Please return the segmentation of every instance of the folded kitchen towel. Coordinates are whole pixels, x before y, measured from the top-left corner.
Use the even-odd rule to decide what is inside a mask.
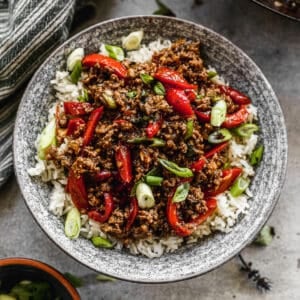
[[[36,69],[55,47],[62,42],[68,37],[73,15],[75,8],[75,0],[8,0],[12,3],[10,30],[7,32],[0,32],[0,188],[12,172],[12,134],[15,115],[20,96],[15,94],[20,87],[27,82],[29,78]],[[3,16],[0,10],[0,27],[2,26]],[[0,0],[5,3],[7,3],[7,0]]]

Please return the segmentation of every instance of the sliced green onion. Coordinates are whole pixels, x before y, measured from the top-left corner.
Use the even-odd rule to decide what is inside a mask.
[[[140,137],[136,137],[138,138],[131,139],[127,141],[128,143],[139,144],[145,142],[150,143],[149,146],[154,147],[161,147],[165,146],[165,141],[161,139],[157,138],[152,138]]]
[[[224,169],[228,169],[231,165],[232,164],[228,161],[224,163],[223,168]]]
[[[219,74],[215,71],[209,71],[207,72],[208,78],[209,79],[211,79],[218,75]]]
[[[69,55],[67,59],[67,68],[69,71],[73,71],[74,67],[77,62],[82,60],[84,56],[84,49],[82,48],[78,48],[74,50],[73,50]]]
[[[155,176],[160,175],[161,172],[160,167],[155,167],[151,169],[146,175],[147,176]]]
[[[65,231],[65,235],[71,239],[76,239],[79,235],[81,226],[81,222],[80,213],[77,208],[73,207],[67,214],[67,217],[66,217],[64,229]]]
[[[87,102],[89,99],[88,93],[86,89],[83,89],[83,91],[82,96],[81,94],[78,98],[79,102]]]
[[[186,178],[194,176],[193,175],[193,173],[191,169],[184,167],[179,167],[176,163],[163,159],[159,159],[159,163],[170,172],[180,177]]]
[[[145,183],[142,182],[138,184],[136,190],[136,197],[138,202],[138,206],[143,209],[150,208],[152,208],[155,204],[155,200],[151,189],[149,185]]]
[[[237,179],[232,186],[230,190],[230,194],[234,197],[238,197],[239,196],[246,190],[250,183],[250,179],[241,177],[238,177]]]
[[[219,126],[225,121],[227,109],[226,101],[224,100],[220,100],[216,102],[216,103],[212,108],[211,113],[211,117],[210,122],[212,126],[220,127]]]
[[[265,225],[258,235],[254,241],[254,243],[263,246],[268,246],[272,241],[275,235],[275,231],[274,227],[266,225]]]
[[[193,133],[194,125],[194,121],[193,119],[189,119],[187,122],[186,126],[186,130],[184,138],[184,140],[187,140],[192,137]]]
[[[130,192],[130,197],[135,197],[136,195],[136,190],[139,183],[143,182],[144,179],[143,178],[141,179],[134,183],[134,184]]]
[[[101,281],[112,281],[110,282],[116,281],[116,279],[106,275],[102,274],[98,274],[96,277],[96,280]]]
[[[187,197],[189,192],[190,186],[191,185],[187,182],[180,184],[177,188],[171,201],[175,203],[184,201]]]
[[[233,137],[232,136],[230,132],[230,131],[224,128],[219,130],[218,130],[212,133],[208,136],[208,142],[214,144],[216,144],[224,142],[229,140]]]
[[[255,132],[259,130],[259,128],[256,124],[248,123],[246,124],[244,124],[234,129],[234,133],[235,133],[239,136],[248,138],[249,137]]]
[[[162,180],[163,182],[163,177],[155,176],[154,176],[149,175],[145,176],[145,181],[148,185],[153,186],[161,186]]]
[[[144,83],[149,85],[153,83],[154,79],[151,75],[147,74],[140,74],[140,76],[142,80]]]
[[[204,94],[197,94],[196,99],[202,99],[206,96]]]
[[[81,61],[77,61],[74,66],[72,71],[70,75],[71,82],[75,84],[77,84],[78,81],[81,75],[82,69],[82,65]]]
[[[113,245],[109,240],[99,236],[95,236],[94,238],[93,236],[91,240],[92,242],[95,247],[108,248],[112,248],[113,246]]]
[[[124,52],[124,51],[121,47],[110,45],[105,44],[104,46],[109,56],[110,57],[119,61],[123,61],[125,57]]]
[[[164,96],[165,94],[165,89],[162,83],[161,82],[157,82],[154,86],[153,88],[155,93],[155,94]]]
[[[123,39],[122,44],[123,48],[124,48],[129,51],[132,50],[138,49],[140,46],[141,42],[143,38],[143,32],[141,29],[140,31],[136,31],[131,33]]]
[[[105,104],[105,106],[111,109],[116,109],[117,107],[117,105],[113,97],[113,95],[112,91],[108,90],[107,90],[102,94]]]
[[[126,94],[126,95],[128,98],[132,98],[136,97],[137,93],[136,91],[131,91]]]
[[[263,154],[264,150],[264,146],[262,145],[259,146],[251,153],[250,158],[250,163],[251,165],[255,165],[259,164],[262,159]]]
[[[41,160],[45,160],[46,152],[49,147],[56,144],[56,123],[55,119],[52,119],[47,125],[42,132],[39,139],[38,146],[38,156]]]

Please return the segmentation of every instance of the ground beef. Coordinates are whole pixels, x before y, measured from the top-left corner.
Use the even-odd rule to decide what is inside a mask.
[[[107,69],[98,66],[85,70],[82,82],[88,93],[90,105],[87,114],[81,117],[87,124],[89,117],[89,113],[95,108],[106,104],[106,96],[112,97],[116,103],[117,109],[105,109],[102,117],[97,125],[91,143],[83,149],[83,135],[87,125],[82,126],[71,136],[66,135],[68,122],[72,116],[68,116],[61,112],[57,113],[57,145],[50,148],[46,158],[53,161],[57,166],[66,168],[67,173],[71,168],[76,176],[83,176],[87,187],[88,202],[91,208],[103,212],[105,207],[103,194],[108,192],[113,195],[114,207],[113,211],[107,222],[100,225],[102,231],[128,244],[135,240],[156,236],[168,236],[172,231],[166,219],[166,207],[168,198],[172,197],[175,189],[183,180],[159,166],[158,158],[163,158],[173,162],[182,167],[188,167],[213,147],[207,141],[208,136],[214,129],[209,123],[203,124],[194,119],[193,132],[191,138],[185,139],[187,128],[187,119],[175,113],[166,100],[164,96],[155,94],[152,83],[146,83],[142,81],[141,74],[147,74],[153,77],[158,67],[165,66],[177,70],[189,83],[198,84],[197,97],[192,103],[193,108],[200,111],[209,111],[219,98],[224,98],[228,106],[228,113],[233,113],[237,108],[230,98],[222,94],[217,86],[208,79],[206,70],[200,55],[200,43],[179,40],[170,47],[154,54],[152,62],[148,62],[140,64],[127,61],[123,62],[128,70],[128,76],[126,80],[118,78]],[[227,159],[227,148],[225,150],[211,158],[201,171],[194,173],[194,177],[190,181],[190,189],[186,200],[178,204],[178,218],[185,222],[189,222],[207,210],[204,194],[205,190],[214,189],[220,185],[222,168]],[[130,206],[129,195],[137,182],[141,180],[150,171],[158,167],[159,174],[163,177],[162,185],[152,188],[156,203],[152,209],[140,209],[129,231],[125,230],[130,213]],[[123,184],[118,171],[115,155],[119,145],[127,145],[131,153],[133,180],[130,184]],[[137,144],[131,141],[137,138],[146,138],[146,128],[150,122],[155,122],[162,119],[162,125],[155,137],[165,142],[164,147],[153,147],[150,140]],[[109,171],[113,175],[100,182],[95,179],[95,175],[104,170]],[[60,147],[65,143],[66,147]]]

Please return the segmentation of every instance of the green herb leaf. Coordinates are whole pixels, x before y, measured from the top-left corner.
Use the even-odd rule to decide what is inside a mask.
[[[124,52],[124,50],[120,47],[106,44],[105,46],[104,44],[105,49],[108,53],[110,57],[119,61],[123,61],[125,57]]]
[[[101,281],[109,281],[113,282],[117,280],[116,279],[112,277],[102,274],[98,274],[96,277],[96,280]]]
[[[78,60],[75,64],[72,71],[70,75],[71,82],[75,84],[77,84],[78,81],[81,75],[82,69],[82,64],[80,60]]]
[[[267,225],[265,225],[256,238],[254,242],[255,244],[263,246],[268,246],[272,241],[275,235],[275,231],[274,227]]]
[[[140,74],[140,76],[143,82],[148,85],[152,84],[154,81],[154,79],[151,75],[147,74]]]
[[[136,97],[137,93],[136,91],[129,91],[126,95],[128,98],[132,98]]]
[[[187,197],[189,192],[190,186],[191,185],[187,182],[184,183],[179,185],[176,190],[172,199],[172,202],[175,203],[181,202],[185,200]]]
[[[137,144],[146,143],[150,143],[149,146],[152,147],[161,147],[165,146],[165,141],[159,138],[155,138],[139,137],[135,137],[137,138],[130,139],[127,141],[128,143]]]
[[[160,15],[171,16],[176,17],[175,13],[168,7],[159,0],[156,0],[157,6],[158,4],[158,9],[152,13],[155,15]]]
[[[80,278],[68,272],[64,273],[64,276],[69,280],[72,285],[76,288],[83,286],[83,280]]]
[[[164,96],[165,94],[165,89],[162,83],[161,82],[157,82],[154,86],[153,88],[155,93],[158,95],[160,95]]]

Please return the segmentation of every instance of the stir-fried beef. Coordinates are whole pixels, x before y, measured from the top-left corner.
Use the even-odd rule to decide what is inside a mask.
[[[163,158],[175,163],[182,167],[189,167],[213,147],[207,140],[208,136],[213,130],[212,125],[200,123],[194,116],[194,125],[192,135],[189,139],[184,139],[187,132],[187,118],[176,113],[166,100],[165,96],[156,94],[153,89],[153,83],[144,83],[140,74],[147,74],[153,77],[159,66],[166,66],[175,70],[181,74],[187,82],[198,85],[197,97],[192,103],[194,108],[204,112],[210,110],[218,96],[226,99],[228,113],[232,113],[238,108],[228,96],[222,95],[216,85],[209,80],[200,55],[200,44],[196,42],[188,42],[184,40],[179,40],[170,47],[154,54],[152,61],[144,64],[123,61],[128,71],[128,78],[123,79],[98,66],[86,69],[83,78],[83,84],[88,93],[92,109],[101,106],[106,107],[102,116],[96,127],[90,144],[83,149],[83,135],[87,126],[83,124],[73,135],[66,135],[67,124],[73,117],[62,112],[58,113],[58,143],[49,150],[47,158],[53,160],[57,166],[64,167],[67,173],[72,169],[76,176],[84,176],[86,185],[89,205],[101,213],[105,210],[104,200],[104,193],[113,193],[114,209],[108,220],[100,225],[103,231],[121,240],[126,244],[133,240],[156,236],[167,236],[172,230],[167,222],[166,211],[167,199],[173,194],[175,189],[183,180],[160,166],[160,175],[164,178],[161,186],[152,187],[153,194],[155,199],[155,206],[149,209],[140,208],[130,230],[126,230],[126,225],[130,216],[130,192],[135,183],[140,180],[153,168],[159,166],[158,158]],[[178,213],[181,220],[187,222],[206,212],[207,208],[204,194],[205,190],[213,189],[219,186],[223,165],[226,161],[227,150],[225,148],[222,152],[215,154],[199,172],[194,172],[194,176],[190,181],[189,193],[185,201],[178,203]],[[127,145],[131,152],[133,178],[130,184],[124,185],[119,175],[115,157],[117,145]],[[154,122],[163,119],[161,127],[155,137],[164,141],[164,146],[160,147],[152,146],[150,142],[132,143],[130,140],[146,136],[146,128],[150,121]],[[110,172],[111,176],[99,181],[95,179],[97,174],[103,170]],[[116,109],[107,108],[107,102],[106,97],[111,97],[116,105]],[[90,113],[80,116],[87,124]],[[60,147],[63,143],[67,147]]]

